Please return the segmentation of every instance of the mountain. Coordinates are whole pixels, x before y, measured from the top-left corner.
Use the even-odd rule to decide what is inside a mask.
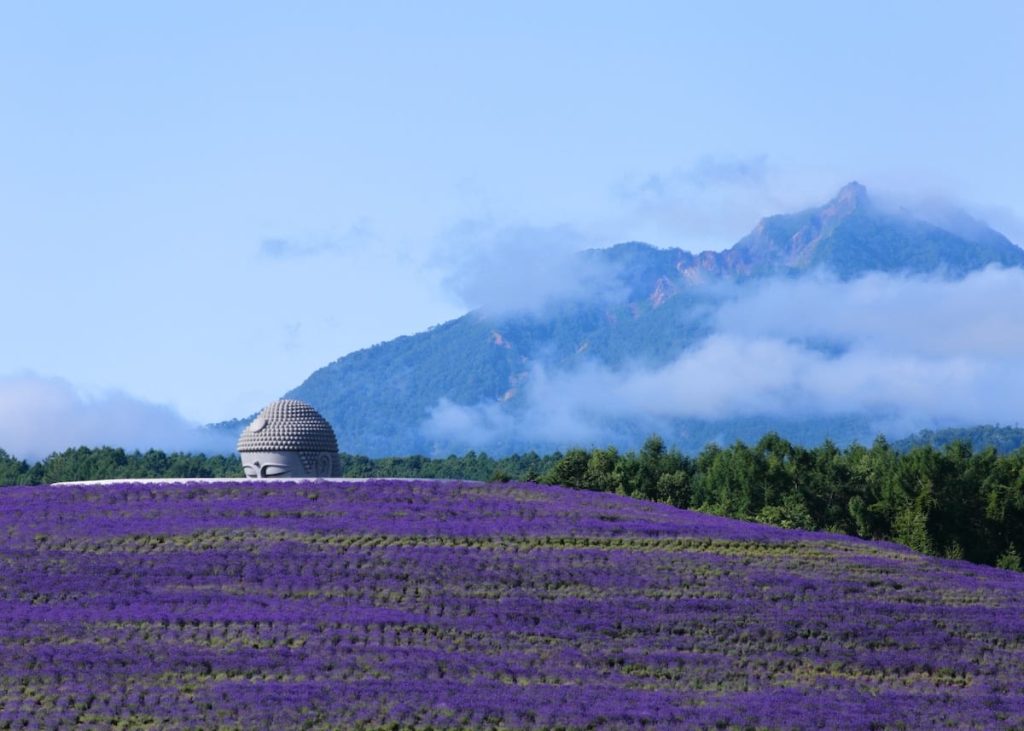
[[[377,456],[419,453],[446,454],[477,446],[497,455],[513,451],[565,449],[580,438],[502,429],[502,424],[521,416],[528,407],[525,391],[541,377],[538,367],[562,372],[596,364],[613,370],[638,363],[654,368],[668,363],[712,333],[711,317],[728,287],[740,288],[765,277],[792,277],[814,270],[828,270],[841,279],[852,279],[872,271],[916,274],[936,272],[955,279],[990,265],[1024,267],[1024,252],[997,232],[959,212],[922,217],[905,210],[890,210],[875,204],[863,186],[853,181],[822,207],[762,219],[750,233],[726,251],[694,254],[680,249],[659,249],[637,241],[579,254],[616,272],[619,300],[565,303],[538,315],[490,316],[478,310],[415,335],[401,337],[345,356],[320,369],[285,396],[310,402],[333,424],[343,451]],[[840,443],[871,438],[872,422],[862,415],[840,414],[827,417],[781,419],[758,417],[673,420],[610,419],[591,440],[634,448],[654,429],[685,451],[696,452],[708,441],[755,440],[772,429],[799,443],[818,443],[826,437]],[[452,419],[466,419],[456,437],[424,426],[445,406],[454,407]],[[474,418],[467,418],[458,408],[483,407]],[[238,432],[242,420],[223,425]]]
[[[893,448],[905,452],[918,447],[931,447],[941,449],[954,442],[963,442],[971,445],[975,451],[991,447],[1001,454],[1008,454],[1024,447],[1024,428],[1016,427],[987,425],[965,428],[949,428],[937,430],[925,430],[893,442]]]
[[[999,233],[960,213],[955,232],[916,217],[907,211],[889,212],[873,204],[864,186],[852,181],[824,206],[793,215],[777,215],[762,220],[751,233],[729,250],[716,257],[722,272],[736,276],[796,273],[816,268],[826,268],[846,280],[873,271],[908,273],[930,273],[938,270],[953,276],[961,276],[991,264],[1007,266],[1024,266],[1024,252]]]
[[[961,276],[989,265],[1024,266],[1024,251],[1000,234],[961,212],[935,213],[933,220],[942,222],[945,227],[918,217],[906,210],[889,211],[873,203],[863,185],[852,181],[824,206],[797,213],[772,216],[761,220],[751,233],[725,252],[705,252],[695,255],[673,249],[652,257],[638,271],[649,272],[652,264],[672,264],[684,282],[701,282],[724,276],[740,280],[761,276],[798,274],[813,269],[827,269],[845,280],[874,271],[897,273],[927,273],[941,271],[951,276]]]

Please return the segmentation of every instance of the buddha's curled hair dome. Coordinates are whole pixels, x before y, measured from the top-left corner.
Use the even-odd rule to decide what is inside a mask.
[[[242,432],[237,445],[238,452],[328,452],[336,454],[338,450],[336,437],[330,424],[311,406],[301,401],[282,399],[269,404],[259,414]]]

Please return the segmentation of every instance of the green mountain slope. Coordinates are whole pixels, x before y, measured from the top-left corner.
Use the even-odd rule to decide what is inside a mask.
[[[581,253],[614,267],[625,294],[617,303],[574,303],[538,315],[488,317],[477,311],[414,335],[401,337],[345,356],[320,369],[285,396],[309,401],[333,424],[344,451],[374,456],[463,451],[467,444],[427,436],[421,427],[441,400],[465,406],[493,404],[509,415],[524,407],[524,390],[536,365],[567,371],[591,362],[614,368],[632,364],[655,366],[667,363],[711,333],[711,317],[722,296],[721,282],[738,288],[765,276],[792,276],[815,269],[827,269],[846,280],[871,271],[902,273],[939,272],[955,278],[989,265],[1024,266],[1024,252],[998,233],[962,215],[948,228],[916,218],[904,211],[891,212],[874,205],[861,184],[850,183],[823,207],[763,219],[748,236],[726,251],[694,254],[678,249],[659,249],[637,242]],[[826,436],[840,443],[871,438],[869,422],[863,417],[840,415],[826,419],[796,420],[747,419],[662,422],[631,420],[609,425],[610,440],[624,447],[635,447],[655,428],[684,450],[697,451],[708,441],[753,440],[772,429],[799,443],[818,443]],[[531,439],[520,435],[488,444],[492,452],[563,449],[571,444]],[[225,426],[240,431],[241,421]]]
[[[965,428],[949,428],[937,430],[926,430],[894,442],[893,447],[901,451],[908,451],[916,447],[930,446],[936,448],[943,448],[955,442],[966,442],[976,451],[991,447],[1001,454],[1008,454],[1024,447],[1024,428],[1018,427],[984,425]]]

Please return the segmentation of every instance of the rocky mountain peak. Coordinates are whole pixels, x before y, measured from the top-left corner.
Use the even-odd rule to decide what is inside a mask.
[[[858,210],[865,210],[870,204],[866,187],[856,181],[852,181],[841,188],[834,198],[822,209],[823,218],[846,216]]]

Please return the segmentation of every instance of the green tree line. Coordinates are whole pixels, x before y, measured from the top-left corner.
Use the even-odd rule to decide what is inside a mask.
[[[243,473],[240,460],[237,455],[228,456],[179,453],[168,454],[159,450],[127,452],[119,448],[94,448],[80,447],[53,454],[34,464],[14,458],[0,448],[0,486],[36,484],[104,479],[241,477]],[[484,453],[471,451],[464,455],[437,459],[420,456],[372,458],[342,453],[340,459],[343,477],[408,477],[489,481],[515,479],[534,482],[553,468],[562,457],[560,452],[542,457],[533,452],[494,459]]]
[[[900,453],[881,436],[869,447],[856,444],[842,450],[829,441],[813,449],[798,446],[772,433],[751,446],[738,442],[730,447],[708,446],[694,459],[668,449],[659,437],[650,437],[639,452],[619,453],[615,448],[568,451],[541,481],[671,503],[678,507],[786,527],[839,532],[871,539],[891,540],[928,554],[1020,570],[1024,535],[1024,448],[1001,457],[993,447],[975,452],[966,442],[955,442],[940,449],[925,445]]]
[[[871,539],[893,540],[928,554],[1020,569],[1024,545],[1024,448],[1000,456],[993,447],[977,451],[964,441],[937,448],[927,444],[902,452],[880,437],[869,447],[856,444],[843,449],[828,441],[814,449],[798,446],[770,433],[751,446],[738,442],[728,447],[709,445],[696,457],[685,456],[652,435],[638,452],[619,452],[616,448],[578,449],[542,456],[532,452],[498,459],[478,452],[438,459],[420,456],[377,458],[340,454],[343,476],[536,481],[665,502],[678,507],[787,527],[839,532]],[[37,484],[91,479],[240,477],[242,473],[238,457],[83,447],[56,453],[33,465],[0,451],[0,485]]]
[[[0,448],[0,485],[48,484],[58,482],[111,479],[150,478],[197,478],[238,477],[242,475],[241,464],[238,456],[229,456],[180,453],[168,453],[158,450],[127,452],[123,449],[106,447],[98,448],[79,447],[52,454],[44,459],[33,464],[14,458]]]

